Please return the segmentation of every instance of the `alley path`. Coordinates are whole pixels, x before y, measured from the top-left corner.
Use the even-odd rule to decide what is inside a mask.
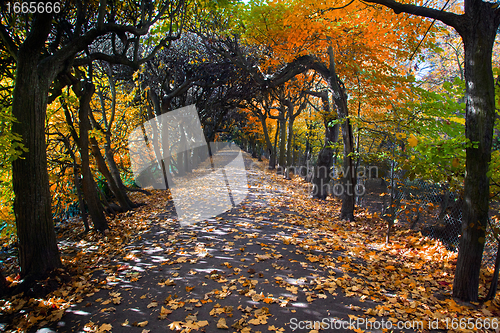
[[[239,206],[219,216],[191,227],[180,227],[175,218],[171,203],[166,211],[157,213],[139,239],[131,244],[123,244],[122,254],[111,259],[104,267],[88,275],[87,280],[95,284],[94,292],[90,292],[78,303],[69,308],[53,330],[60,332],[110,331],[115,332],[221,331],[227,328],[232,332],[291,332],[295,327],[299,333],[313,330],[305,321],[325,321],[337,327],[356,313],[352,308],[366,307],[368,303],[352,297],[347,298],[337,285],[350,278],[323,258],[330,257],[341,259],[345,255],[339,239],[324,239],[316,230],[307,228],[295,222],[306,218],[299,213],[307,208],[287,206],[287,199],[295,194],[274,182],[272,173],[264,171],[263,163],[254,163],[246,156],[250,194]],[[38,332],[51,332],[46,329]]]

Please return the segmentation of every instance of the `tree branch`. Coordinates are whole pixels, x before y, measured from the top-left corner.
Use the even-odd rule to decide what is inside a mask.
[[[374,3],[382,5],[392,9],[397,15],[403,12],[415,15],[429,18],[439,20],[444,23],[456,29],[458,33],[462,35],[466,27],[465,26],[466,20],[464,15],[460,15],[436,9],[420,6],[409,4],[403,4],[393,0],[362,0],[363,2]]]
[[[17,62],[17,55],[18,49],[16,45],[10,36],[4,25],[0,22],[0,37],[4,44],[6,49],[13,59]]]

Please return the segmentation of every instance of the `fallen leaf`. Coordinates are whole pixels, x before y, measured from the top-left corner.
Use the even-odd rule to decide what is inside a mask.
[[[218,322],[217,323],[217,328],[222,329],[228,329],[229,327],[227,325],[225,318],[221,318],[223,317],[219,318]]]

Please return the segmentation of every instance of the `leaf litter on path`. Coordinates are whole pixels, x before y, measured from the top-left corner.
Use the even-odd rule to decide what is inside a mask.
[[[385,224],[374,214],[357,210],[357,222],[338,221],[339,200],[319,201],[310,199],[303,188],[307,185],[298,177],[290,182],[268,171],[260,164],[260,168],[249,170],[250,194],[242,204],[230,211],[191,227],[180,228],[175,219],[167,191],[156,191],[149,197],[136,193],[134,200],[147,203],[135,211],[118,215],[111,223],[112,231],[104,237],[91,233],[80,240],[69,227],[60,233],[61,245],[66,271],[72,275],[72,280],[41,299],[26,298],[21,295],[0,301],[0,312],[13,318],[7,332],[35,331],[41,327],[51,327],[58,332],[169,332],[211,332],[227,330],[241,332],[291,332],[293,320],[311,322],[310,331],[321,330],[318,326],[324,317],[333,322],[388,320],[392,323],[417,321],[422,323],[424,331],[435,321],[441,330],[466,317],[482,321],[500,316],[499,298],[482,304],[461,304],[450,298],[456,254],[449,251],[440,243],[408,230],[396,229],[392,244],[384,244]],[[483,271],[480,293],[484,295],[491,272]]]

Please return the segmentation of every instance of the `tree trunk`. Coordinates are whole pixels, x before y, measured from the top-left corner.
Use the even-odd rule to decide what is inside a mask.
[[[278,141],[278,137],[280,129],[280,123],[281,122],[277,121],[277,126],[274,139],[273,152],[272,156],[271,157],[269,163],[272,167],[272,169],[274,169],[276,165],[277,149]],[[272,164],[271,163],[271,159],[272,160]]]
[[[283,115],[283,119],[279,119],[280,126],[279,149],[279,158],[278,162],[279,166],[277,172],[279,174],[283,174],[285,170],[286,164],[285,156],[286,144],[286,120]]]
[[[178,125],[178,130],[180,135],[180,139],[176,157],[178,176],[184,176],[187,174],[188,170],[187,160],[186,157],[187,143],[183,128],[181,124]]]
[[[292,164],[293,166],[297,165],[298,161],[298,154],[300,153],[296,148],[296,136],[293,137],[292,148]]]
[[[481,2],[481,5],[476,8],[467,8],[472,16],[472,20],[477,26],[471,27],[462,37],[464,42],[465,56],[466,102],[466,137],[477,147],[473,146],[466,148],[466,172],[464,186],[464,197],[462,235],[460,239],[459,251],[453,289],[453,296],[466,301],[477,301],[478,297],[479,276],[483,253],[488,216],[489,204],[489,178],[487,174],[491,157],[492,140],[495,117],[495,93],[491,59],[497,24],[493,24],[491,9],[491,4]]]
[[[103,232],[108,229],[108,225],[104,213],[103,207],[98,198],[98,194],[97,190],[90,167],[89,154],[89,139],[88,132],[90,128],[89,114],[90,110],[90,101],[94,92],[94,85],[89,82],[85,82],[83,90],[80,99],[79,117],[80,119],[80,152],[82,164],[83,186],[83,190],[85,198],[94,227],[97,230]]]
[[[444,23],[455,28],[462,38],[464,46],[465,56],[466,104],[466,136],[474,146],[466,148],[466,171],[464,185],[464,199],[462,227],[462,235],[460,239],[459,251],[453,287],[453,296],[465,301],[477,301],[478,295],[479,278],[489,206],[489,186],[488,167],[491,156],[491,147],[495,116],[495,93],[492,66],[492,50],[498,28],[500,24],[500,11],[489,2],[470,0],[464,0],[464,14],[459,15],[449,12],[409,4],[404,4],[391,0],[367,0],[367,1],[381,4],[393,9],[397,13],[404,12],[440,20]]]
[[[158,130],[159,120],[160,118],[155,117],[155,115],[149,103],[146,103],[146,107],[148,112],[149,119],[152,130],[152,138],[147,138],[152,141],[153,148],[157,164],[160,169],[161,169],[163,178],[162,185],[164,185],[165,189],[169,188],[167,171],[168,173],[167,167],[160,149],[162,143],[160,135],[160,131],[164,127],[162,126]],[[155,94],[152,93],[148,95],[153,97],[149,98],[152,99],[155,108],[158,112],[160,109],[157,102],[157,98],[154,98]]]
[[[330,172],[333,162],[333,154],[332,145],[338,141],[339,131],[339,125],[330,126],[331,121],[336,118],[332,116],[332,112],[328,94],[325,90],[324,92],[319,92],[312,94],[317,97],[321,98],[324,116],[323,120],[325,128],[325,142],[323,147],[318,156],[317,166],[314,168],[312,181],[313,185],[313,198],[322,199],[326,199],[329,193],[328,189],[331,179],[331,172]]]
[[[174,186],[174,182],[172,178],[171,169],[171,162],[172,158],[170,150],[169,132],[169,128],[168,124],[162,122],[161,127],[162,154],[162,172],[165,182],[165,188],[167,189]],[[167,109],[165,109],[165,104],[163,104],[161,110],[163,114],[167,112]],[[158,107],[155,103],[155,108]]]
[[[126,193],[121,190],[116,183],[106,164],[104,159],[99,148],[98,142],[93,136],[90,140],[90,144],[92,152],[97,164],[98,168],[101,173],[105,178],[110,189],[118,201],[123,211],[127,211],[133,209],[129,204]]]
[[[307,176],[309,172],[308,167],[309,169],[310,151],[310,147],[309,134],[307,134],[306,139],[306,144],[305,149],[301,163],[301,169],[300,167],[301,172],[300,173],[302,177],[306,177]],[[308,127],[308,131],[309,133],[309,129]]]
[[[337,75],[335,69],[335,63],[332,45],[328,49],[329,58],[330,86],[332,90],[333,98],[337,107],[338,113],[338,118],[342,121],[341,125],[344,149],[343,163],[342,182],[343,189],[340,219],[352,221],[354,220],[354,210],[355,196],[354,194],[356,182],[356,176],[354,173],[353,163],[351,154],[354,152],[354,143],[352,129],[348,116],[347,96],[345,92],[345,88],[342,82]]]
[[[325,127],[325,142],[323,147],[318,156],[317,164],[314,169],[312,181],[313,185],[313,190],[312,197],[318,199],[326,199],[329,193],[329,189],[331,178],[331,169],[333,161],[333,150],[331,146],[338,141],[338,133],[339,135],[338,123],[333,126],[327,126],[331,119],[331,118],[324,119]]]
[[[85,232],[89,232],[90,230],[89,224],[88,221],[88,215],[85,207],[84,200],[81,188],[81,184],[78,171],[78,166],[75,160],[73,163],[74,181],[74,185],[76,189],[80,212],[83,223],[84,224]]]
[[[498,244],[497,247],[497,251],[494,270],[493,278],[490,287],[488,294],[486,297],[486,300],[491,300],[495,298],[497,290],[499,277],[500,269],[500,241],[498,238],[497,240]]]
[[[31,30],[23,44],[19,47],[17,64],[16,81],[13,97],[12,112],[17,120],[12,126],[12,132],[21,136],[24,147],[29,150],[12,163],[13,181],[13,187],[15,195],[14,206],[18,239],[19,259],[21,270],[21,275],[26,281],[45,277],[52,270],[61,266],[61,262],[57,245],[51,209],[51,198],[47,168],[45,128],[47,99],[50,82],[50,75],[42,71],[39,65],[39,58],[51,25],[50,15],[38,15],[33,22]]]
[[[346,115],[340,117],[345,119],[341,126],[342,130],[343,144],[344,149],[343,152],[343,176],[342,180],[343,188],[342,202],[340,218],[346,220],[353,221],[354,219],[355,194],[356,178],[353,162],[351,155],[354,151],[352,127],[350,122]],[[347,109],[347,103],[345,105]]]
[[[137,205],[128,197],[127,193],[127,189],[122,180],[120,174],[120,172],[114,160],[114,155],[111,149],[111,144],[106,143],[104,146],[105,152],[105,156],[109,170],[115,182],[119,189],[123,194],[129,206],[134,209]]]
[[[273,153],[273,148],[269,135],[267,127],[266,118],[264,117],[258,117],[261,121],[262,126],[266,145],[267,150],[269,154],[269,160],[268,169],[274,169],[275,161],[275,157]]]
[[[73,163],[73,176],[74,184],[77,194],[80,212],[85,229],[85,232],[91,231],[88,222],[88,216],[85,207],[83,195],[81,189],[81,184],[79,176],[79,170],[75,154],[72,150],[68,137],[63,137],[63,140],[69,155],[71,156]]]
[[[294,107],[293,103],[290,102],[288,106],[288,134],[287,139],[286,166],[286,170],[285,175],[286,179],[290,180],[290,166],[291,168],[293,162],[292,153],[293,126],[295,118],[294,116],[293,118],[293,111]]]

